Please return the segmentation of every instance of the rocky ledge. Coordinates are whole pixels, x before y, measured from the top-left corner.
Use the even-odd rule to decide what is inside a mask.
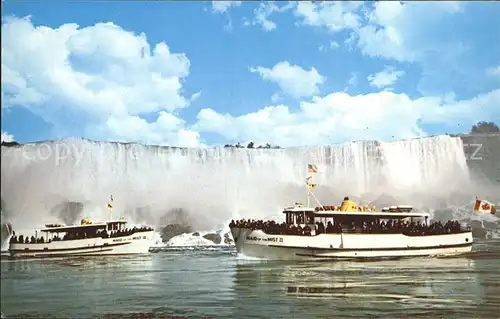
[[[178,236],[182,234],[192,234],[192,236],[201,236],[200,232],[193,232],[193,230],[190,226],[186,226],[181,224],[170,224],[160,229],[162,230],[160,232],[163,243],[167,243],[171,238]],[[230,245],[234,244],[234,242],[230,234],[231,233],[226,233],[222,234],[221,232],[214,232],[216,233],[211,233],[203,235],[202,237],[214,243],[214,245],[218,245],[223,244]]]

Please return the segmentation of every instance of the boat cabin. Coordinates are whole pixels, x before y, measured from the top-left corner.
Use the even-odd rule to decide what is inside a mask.
[[[45,224],[45,228],[35,231],[35,235],[30,238],[28,237],[19,236],[19,238],[12,238],[12,242],[25,243],[41,243],[54,241],[83,239],[100,237],[104,238],[111,237],[115,234],[124,233],[126,230],[125,225],[128,223],[124,219],[107,221],[105,222],[93,223],[86,218],[81,220],[80,225]],[[41,233],[42,237],[39,237],[39,233]]]
[[[362,231],[368,225],[379,225],[383,223],[405,221],[412,223],[416,221],[421,221],[424,225],[428,225],[428,218],[431,216],[427,213],[413,212],[413,207],[405,205],[393,206],[382,209],[382,212],[376,212],[375,209],[362,209],[342,211],[334,206],[324,206],[320,208],[313,208],[305,207],[301,204],[296,204],[295,206],[286,208],[283,212],[285,215],[285,221],[287,225],[291,225],[303,227],[308,226],[311,230],[315,230],[317,222],[324,225],[333,224],[337,230],[347,231]]]
[[[315,215],[314,217],[315,212],[314,208],[303,207],[305,205],[296,202],[295,206],[286,208],[283,212],[285,214],[286,224],[289,225],[294,225],[304,227],[307,225],[313,229],[315,224]]]
[[[64,237],[68,239],[74,239],[89,238],[105,236],[110,234],[113,232],[125,230],[125,225],[128,223],[124,220],[115,220],[97,223],[93,223],[89,220],[85,218],[81,220],[81,225],[68,225],[46,224],[46,228],[39,230],[46,234],[47,240],[49,235],[54,235],[55,238],[59,237],[59,235],[64,233]]]

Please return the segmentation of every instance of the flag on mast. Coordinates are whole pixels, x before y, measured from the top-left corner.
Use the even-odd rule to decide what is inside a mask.
[[[113,201],[113,197],[114,196],[110,195],[110,199],[108,203],[107,207],[111,209],[113,206],[112,207]]]
[[[310,174],[314,174],[318,172],[318,169],[316,165],[312,164],[309,164],[307,165],[308,169],[308,173]]]
[[[306,182],[308,189],[313,188],[317,186],[317,184],[315,184],[311,183],[312,176],[319,171],[316,165],[312,164],[308,164],[307,167],[309,176],[306,178]]]

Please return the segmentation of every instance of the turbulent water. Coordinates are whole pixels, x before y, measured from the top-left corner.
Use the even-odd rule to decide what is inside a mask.
[[[420,258],[355,262],[279,262],[248,260],[238,257],[233,249],[203,250],[199,249],[168,251],[137,257],[122,257],[21,261],[1,260],[1,310],[6,318],[202,318],[418,318],[490,319],[498,318],[500,303],[500,241],[477,242],[471,255],[453,258]]]
[[[126,217],[137,223],[145,223],[157,226],[172,223],[189,224],[195,230],[209,230],[222,228],[232,218],[248,217],[255,218],[282,218],[280,212],[283,206],[305,199],[304,179],[308,163],[317,164],[320,171],[313,179],[319,185],[315,194],[322,204],[338,204],[346,194],[366,204],[386,205],[393,203],[408,204],[435,212],[435,217],[462,218],[469,216],[474,195],[499,202],[500,196],[498,185],[478,184],[468,170],[462,139],[446,136],[424,138],[392,142],[363,141],[324,147],[273,149],[247,149],[225,148],[185,149],[82,140],[66,140],[23,145],[16,147],[2,147],[1,176],[2,222],[11,222],[15,230],[29,230],[54,221],[70,223],[85,217],[100,219],[109,217],[106,207],[110,193],[114,196],[114,214]],[[493,232],[498,224],[498,217],[492,217],[488,224]]]

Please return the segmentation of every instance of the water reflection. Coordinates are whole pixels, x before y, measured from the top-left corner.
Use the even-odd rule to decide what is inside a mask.
[[[128,298],[132,300],[149,288],[154,281],[151,270],[154,265],[149,255],[132,257],[80,258],[31,260],[14,260],[2,261],[2,278],[1,282],[3,306],[9,306],[4,309],[4,313],[8,314],[12,312],[17,313],[35,314],[39,317],[50,317],[55,314],[64,318],[84,317],[99,312],[115,303],[119,304]],[[133,282],[134,289],[122,289],[126,282]]]
[[[128,318],[140,316],[150,318],[172,317],[187,318],[278,318],[371,317],[394,318],[408,317],[431,318],[497,318],[500,300],[500,243],[479,244],[476,252],[467,257],[453,258],[422,258],[357,262],[306,262],[248,261],[237,259],[234,251],[173,251],[134,257],[63,259],[20,261],[2,260],[1,285],[2,312],[7,316],[33,314],[40,318]]]
[[[482,299],[479,305],[479,313],[483,314],[485,318],[500,318],[500,240],[489,240],[481,241],[475,244],[475,249],[476,251],[471,258],[474,258],[476,265],[476,272],[481,289],[482,295],[481,293]]]
[[[237,265],[234,279],[237,296],[243,296],[251,292],[266,296],[258,300],[265,308],[280,305],[280,315],[291,313],[303,316],[313,316],[328,313],[333,305],[339,315],[348,313],[354,316],[385,316],[389,314],[393,316],[410,315],[440,316],[449,313],[455,317],[460,315],[465,317],[480,313],[492,315],[493,308],[484,304],[493,306],[494,302],[486,300],[487,289],[480,281],[477,268],[478,261],[470,258],[423,258],[417,259],[359,262],[307,263],[241,263]],[[251,303],[242,301],[238,312],[253,312]],[[303,309],[311,309],[305,313]]]
[[[207,316],[215,318],[230,318],[234,294],[232,288],[235,259],[231,252],[180,251],[129,257],[83,258],[33,260],[2,260],[2,310],[7,316],[15,314],[24,316],[47,317],[53,318],[56,314],[63,318],[120,317],[124,318],[137,316],[157,318],[165,317],[198,318]]]

